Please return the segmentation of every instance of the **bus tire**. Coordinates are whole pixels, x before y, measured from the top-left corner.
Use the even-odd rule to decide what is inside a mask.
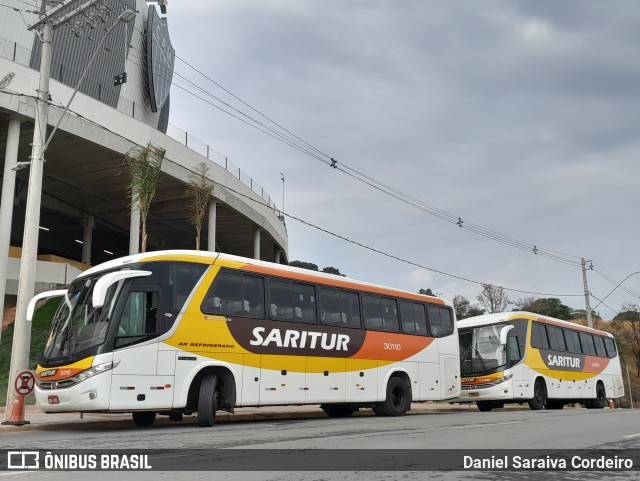
[[[218,380],[216,375],[205,375],[201,380],[198,399],[197,421],[198,427],[213,427],[215,420],[215,416],[217,409],[219,393],[218,386]]]
[[[606,394],[604,386],[599,382],[596,387],[596,398],[589,400],[585,402],[585,406],[589,409],[603,409],[607,404]]]
[[[400,416],[405,414],[409,409],[411,402],[411,391],[406,382],[400,377],[395,376],[390,378],[387,387],[386,394],[386,398],[384,402],[378,403],[373,408],[374,413],[379,416]]]
[[[359,409],[358,407],[346,404],[322,404],[320,407],[327,416],[332,417],[348,417],[354,414]]]
[[[527,402],[531,410],[540,410],[544,409],[546,402],[546,386],[544,380],[537,378],[534,384],[534,391],[533,398]]]
[[[489,412],[494,408],[494,404],[492,402],[488,401],[477,401],[476,404],[480,412]]]
[[[133,420],[135,425],[141,427],[148,426],[152,425],[156,417],[156,412],[145,411],[143,412],[133,412],[132,414]]]

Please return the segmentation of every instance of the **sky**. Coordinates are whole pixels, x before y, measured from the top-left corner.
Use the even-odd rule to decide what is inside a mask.
[[[414,264],[475,281],[506,287],[513,302],[540,293],[578,309],[585,307],[580,257],[592,261],[594,269],[587,272],[590,292],[601,300],[628,275],[640,270],[640,224],[638,219],[640,168],[640,4],[634,1],[583,1],[311,0],[192,0],[168,4],[169,31],[177,56],[176,73],[247,114],[258,115],[222,90],[221,86],[330,157],[423,202],[479,226],[547,251],[560,252],[566,264],[482,236],[401,202],[257,130],[185,92],[186,83],[176,75],[172,89],[170,122],[222,153],[260,184],[281,208],[284,183],[284,212],[337,234],[410,262],[406,263],[359,247],[288,218],[289,259],[336,267],[351,277],[411,291],[427,288],[448,299],[460,294],[474,301],[482,286],[428,270]],[[625,303],[640,303],[640,275],[632,275],[596,309],[607,320]],[[219,86],[196,73],[187,63],[204,73]]]

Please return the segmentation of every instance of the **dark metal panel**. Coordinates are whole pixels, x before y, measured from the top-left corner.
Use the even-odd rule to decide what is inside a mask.
[[[51,72],[52,78],[72,87],[75,87],[100,42],[105,36],[108,29],[117,22],[116,26],[104,42],[79,89],[79,91],[115,108],[117,107],[121,86],[113,86],[113,77],[125,71],[127,51],[133,35],[133,26],[119,21],[116,17],[126,9],[135,10],[136,0],[102,0],[106,8],[99,11],[91,9],[77,17],[70,23],[59,26],[54,33],[54,45]],[[35,38],[30,64],[30,68],[39,69],[41,50],[41,41]],[[78,3],[73,3],[65,8],[64,13],[71,11],[77,7]],[[52,99],[59,102],[63,99]],[[95,25],[94,29],[89,25]]]

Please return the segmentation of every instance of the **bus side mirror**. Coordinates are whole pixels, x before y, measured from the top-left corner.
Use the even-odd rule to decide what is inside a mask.
[[[27,307],[27,311],[26,318],[28,322],[32,321],[35,310],[35,307],[38,301],[42,299],[56,297],[61,297],[67,295],[67,289],[63,290],[58,290],[48,291],[35,295],[29,302]]]
[[[106,298],[106,294],[110,286],[124,279],[149,276],[151,273],[150,271],[136,270],[125,270],[123,271],[119,271],[106,274],[97,281],[93,289],[92,302],[94,309],[97,309],[103,306]]]
[[[506,345],[507,343],[507,338],[509,331],[513,329],[515,327],[512,325],[507,325],[502,328],[500,332],[500,344],[502,345]]]

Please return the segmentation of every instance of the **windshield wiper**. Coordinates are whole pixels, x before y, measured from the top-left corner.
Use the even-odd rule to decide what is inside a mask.
[[[475,346],[474,345],[475,356],[476,354],[476,359],[480,361],[482,368],[483,371],[486,371],[486,366],[484,362],[484,360],[477,348],[477,342]]]

